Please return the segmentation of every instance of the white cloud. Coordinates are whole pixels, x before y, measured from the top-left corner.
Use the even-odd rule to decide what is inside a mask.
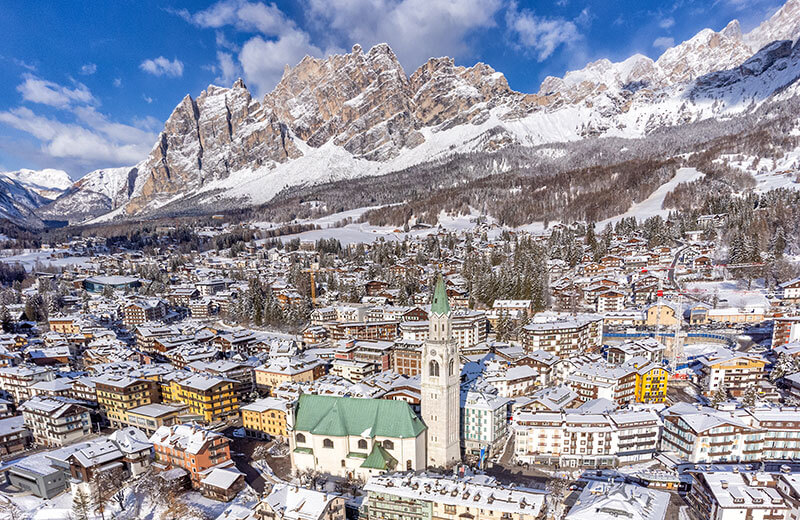
[[[215,82],[220,83],[225,86],[231,85],[237,78],[240,72],[239,67],[234,61],[232,54],[221,51],[217,51],[219,76],[215,80]]]
[[[215,37],[216,45],[220,48],[228,50],[228,51],[237,52],[240,50],[240,47],[236,44],[228,40],[224,33],[221,31],[216,31]]]
[[[528,9],[518,10],[513,3],[506,12],[506,25],[514,40],[519,47],[533,51],[536,55],[538,60],[542,61],[551,56],[556,49],[563,45],[570,45],[581,39],[576,24],[571,21],[561,18],[551,18],[538,16]]]
[[[59,159],[73,159],[82,164],[103,165],[102,166],[132,164],[147,156],[156,137],[154,133],[131,126],[110,121],[105,115],[98,112],[92,107],[80,107],[74,110],[79,124],[65,123],[39,115],[24,106],[0,112],[0,122],[32,135],[40,141],[41,152],[50,158]]]
[[[145,102],[149,104],[150,104],[153,102],[153,98],[146,95],[147,94],[142,94],[142,97]]]
[[[674,38],[664,36],[666,37],[660,37],[655,39],[653,43],[653,47],[665,50],[669,48],[674,46]]]
[[[152,59],[144,60],[140,65],[140,69],[156,76],[161,76],[180,77],[183,73],[183,63],[176,58],[172,61],[162,56]]]
[[[587,6],[581,12],[574,20],[579,26],[586,27],[590,26],[594,16],[591,12]]]
[[[494,16],[502,6],[502,0],[308,0],[309,12],[313,19],[325,33],[332,36],[331,44],[348,47],[355,42],[367,47],[385,42],[390,45],[405,68],[415,68],[432,56],[447,55],[457,57],[466,55],[469,49],[467,39],[474,31],[495,26]]]
[[[115,78],[112,82],[113,86],[119,88],[122,86],[122,79],[118,77],[119,78]]]
[[[96,73],[97,69],[97,65],[93,63],[90,63],[83,65],[80,70],[81,75],[92,75]]]
[[[663,29],[668,29],[674,26],[675,22],[674,18],[670,17],[663,19],[659,22],[659,26]]]
[[[294,29],[294,23],[273,3],[267,4],[260,2],[251,2],[244,0],[222,0],[202,11],[192,14],[185,10],[178,12],[184,19],[198,26],[208,28],[220,28],[226,26],[232,26],[241,31],[250,32],[257,32],[270,36],[277,36]]]
[[[260,37],[254,37],[245,43],[239,55],[239,60],[243,68],[246,81],[254,86],[258,95],[262,96],[276,85],[282,76],[285,65],[297,63],[309,54],[317,56],[322,55],[322,51],[310,43],[308,34],[302,31],[295,31],[284,35],[275,40],[266,40]]]
[[[54,82],[42,79],[31,74],[25,74],[23,83],[17,86],[17,91],[21,93],[24,99],[31,102],[43,104],[59,108],[66,108],[76,103],[83,104],[95,104],[97,101],[86,86],[80,83],[76,82],[73,88],[60,85]]]

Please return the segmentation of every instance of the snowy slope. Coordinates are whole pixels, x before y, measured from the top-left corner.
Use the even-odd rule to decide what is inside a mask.
[[[597,231],[601,231],[609,224],[613,225],[624,218],[635,217],[637,221],[643,221],[650,217],[657,216],[667,217],[669,210],[662,208],[663,202],[668,193],[675,189],[678,184],[698,180],[704,177],[704,173],[698,171],[694,168],[679,168],[674,177],[654,191],[648,198],[641,202],[633,204],[630,209],[623,214],[598,222],[595,227]]]
[[[0,175],[10,178],[28,189],[34,191],[40,195],[48,199],[54,199],[69,188],[73,182],[67,173],[63,170],[51,169],[34,170],[25,169],[8,172],[0,172]]]

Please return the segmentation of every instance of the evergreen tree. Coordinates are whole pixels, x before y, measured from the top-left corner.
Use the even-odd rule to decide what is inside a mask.
[[[758,391],[755,385],[756,384],[752,384],[746,388],[741,400],[743,407],[750,408],[754,407],[758,400],[759,396]]]
[[[79,487],[73,495],[72,510],[72,516],[74,520],[89,520],[90,506],[89,496]]]
[[[716,391],[713,395],[711,399],[711,404],[716,407],[717,406],[728,399],[728,393],[726,388],[724,384],[720,384],[720,385]]]

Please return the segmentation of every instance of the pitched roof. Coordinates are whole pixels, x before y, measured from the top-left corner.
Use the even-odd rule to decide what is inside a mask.
[[[393,470],[397,464],[397,460],[378,443],[374,443],[372,450],[370,453],[361,465],[362,468],[376,469],[381,470]]]
[[[367,437],[416,438],[427,428],[406,401],[377,399],[365,399],[320,395],[305,394],[300,396],[296,416],[295,431],[307,431],[313,434],[336,436],[340,437],[349,435]]]

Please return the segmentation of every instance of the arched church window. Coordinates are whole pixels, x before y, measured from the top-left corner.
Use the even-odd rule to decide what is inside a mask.
[[[440,375],[440,371],[438,362],[434,360],[431,360],[429,364],[429,375],[438,377]]]

